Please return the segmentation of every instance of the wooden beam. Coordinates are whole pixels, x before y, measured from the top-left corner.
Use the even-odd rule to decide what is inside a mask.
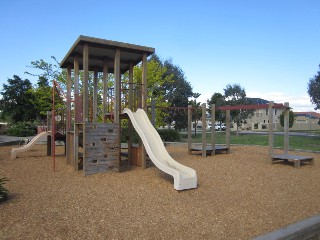
[[[206,138],[206,103],[203,103],[202,106],[202,157],[205,158],[206,156],[206,145],[207,147]]]
[[[120,123],[120,119],[119,117],[121,106],[121,85],[120,60],[120,49],[116,49],[115,53],[114,70],[115,68],[114,79],[115,92],[114,97],[115,97],[114,110],[114,117],[115,123]]]
[[[89,101],[88,96],[89,86],[88,88],[89,74],[89,68],[88,70],[89,64],[89,59],[88,57],[89,53],[89,49],[88,44],[86,44],[84,45],[83,54],[83,76],[83,121],[84,123],[89,121],[88,116],[88,107]]]
[[[224,110],[222,111],[229,110],[243,110],[248,109],[246,110],[255,109],[267,109],[269,108],[269,104],[257,104],[253,105],[246,105],[228,106],[222,106],[216,107],[216,110]],[[284,109],[287,107],[282,104],[275,104],[274,103],[273,108],[280,109]]]
[[[289,107],[289,103],[287,102],[286,102],[283,104],[287,107],[284,113],[284,154],[288,154],[289,150],[289,111],[290,111]]]
[[[273,108],[272,108],[274,103],[271,101],[270,103],[269,101],[269,106],[268,110],[269,116],[269,130],[268,128],[269,132],[269,155],[271,159],[271,163],[272,161],[274,145],[274,134],[273,119],[274,115],[273,114]]]
[[[107,100],[108,92],[108,59],[106,58],[104,58],[103,67],[103,120],[105,124],[106,122],[106,120],[105,115],[107,114],[108,104]]]
[[[230,124],[230,110],[226,110],[226,146],[229,150],[230,152],[230,133],[231,129]]]
[[[213,150],[211,153],[211,155],[215,155],[215,146],[216,142],[215,133],[215,104],[212,104],[211,107],[211,146]]]
[[[192,126],[192,105],[188,105],[188,150],[189,154],[191,154],[192,138],[191,132]]]

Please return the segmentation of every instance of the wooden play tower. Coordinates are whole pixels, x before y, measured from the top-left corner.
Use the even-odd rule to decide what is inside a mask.
[[[79,36],[60,64],[60,67],[67,69],[67,93],[66,154],[67,163],[73,166],[77,170],[82,168],[85,175],[101,172],[114,171],[122,171],[121,156],[121,120],[128,117],[122,112],[125,107],[134,111],[138,108],[147,109],[147,81],[146,77],[147,65],[147,57],[156,51],[153,48],[84,36]],[[141,82],[134,84],[133,77],[134,66],[141,63],[142,71]],[[128,132],[129,132],[128,143],[128,158],[131,159],[132,149],[132,139],[133,127],[129,121]],[[128,72],[128,81],[124,84],[122,81],[122,75]],[[142,166],[146,167],[145,153],[142,154]],[[98,112],[99,107],[98,100],[102,101],[102,113]],[[89,81],[89,74],[93,75],[93,82]],[[80,82],[80,71],[82,70],[82,79]],[[102,77],[102,83],[98,82]]]

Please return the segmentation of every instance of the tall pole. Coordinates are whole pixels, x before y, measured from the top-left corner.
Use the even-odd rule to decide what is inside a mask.
[[[188,105],[188,153],[191,154],[192,138],[191,132],[192,126],[192,105]]]
[[[202,106],[202,157],[206,157],[206,151],[207,147],[206,138],[206,103],[203,103]]]
[[[272,101],[270,102],[269,103],[268,109],[269,117],[269,130],[268,128],[269,132],[269,155],[271,159],[273,157],[274,141],[274,135],[273,118],[273,108],[274,102]]]
[[[289,150],[289,110],[290,112],[289,104],[290,103],[286,102],[284,104],[286,108],[285,110],[284,117],[284,154],[288,154]]]
[[[226,146],[228,150],[229,153],[230,151],[230,134],[231,130],[230,127],[231,129],[230,124],[230,110],[226,110]]]
[[[215,146],[216,142],[215,133],[215,104],[212,104],[211,107],[211,144],[212,150],[211,155],[215,155]]]
[[[53,159],[53,172],[55,172],[55,81],[53,80],[52,97],[52,118],[51,136],[51,151]]]
[[[142,86],[141,107],[146,113],[147,109],[147,55],[145,52],[142,57]],[[146,161],[146,152],[144,147],[142,147],[142,155],[141,153],[142,159],[142,166],[143,168],[147,168]],[[139,146],[143,146],[143,144],[144,143],[140,142]]]
[[[108,92],[108,59],[106,58],[104,58],[103,63],[103,122],[106,123],[106,115],[108,111],[107,112],[108,106],[107,98]]]

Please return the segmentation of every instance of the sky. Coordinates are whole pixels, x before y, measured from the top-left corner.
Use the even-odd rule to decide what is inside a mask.
[[[33,70],[27,67],[34,61],[42,59],[51,63],[51,56],[55,56],[58,61],[62,60],[79,35],[94,37],[151,47],[155,48],[157,55],[163,60],[172,59],[173,64],[180,67],[196,93],[202,94],[198,100],[204,102],[216,92],[224,94],[224,88],[229,84],[238,84],[245,89],[248,97],[257,97],[278,103],[288,102],[294,111],[314,111],[315,106],[311,104],[307,90],[309,80],[318,73],[320,61],[320,0],[314,0],[166,0],[156,1],[140,0],[125,0],[117,1],[101,0],[79,1],[71,0],[1,0],[0,29],[0,92],[6,81],[16,75],[24,79],[28,78],[33,84],[37,82],[36,78],[24,73]]]

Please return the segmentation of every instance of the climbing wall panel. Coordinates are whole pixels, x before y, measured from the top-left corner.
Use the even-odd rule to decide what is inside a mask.
[[[85,130],[85,148],[84,155],[85,153],[84,165],[84,174],[87,175],[103,172],[112,171],[119,171],[119,167],[120,151],[118,129],[119,128],[118,124],[110,123],[86,123]]]

